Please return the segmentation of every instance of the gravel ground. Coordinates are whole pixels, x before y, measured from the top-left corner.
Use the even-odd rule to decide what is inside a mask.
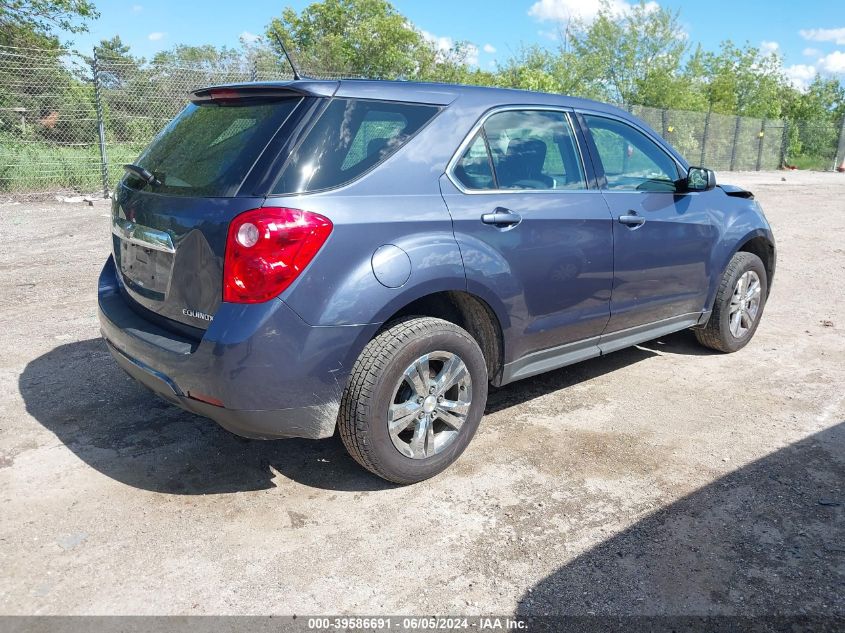
[[[27,203],[0,205],[0,570],[0,614],[236,614],[400,613],[635,614],[845,614],[845,434],[845,227],[845,175],[803,173],[724,174],[724,179],[755,190],[774,227],[780,254],[774,289],[755,340],[735,355],[710,354],[687,331],[510,386],[493,394],[478,434],[460,461],[443,475],[413,487],[394,488],[360,470],[336,441],[247,441],[156,399],[119,371],[99,338],[95,309],[96,278],[108,251],[107,205]]]

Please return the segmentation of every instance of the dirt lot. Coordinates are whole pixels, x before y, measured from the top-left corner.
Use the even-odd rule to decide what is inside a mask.
[[[778,273],[762,325],[751,345],[736,355],[710,354],[686,332],[510,386],[492,395],[480,432],[457,465],[435,480],[404,488],[388,486],[358,468],[336,441],[245,441],[154,398],[117,369],[99,338],[95,309],[96,277],[108,251],[107,206],[32,202],[0,207],[0,614],[414,613],[731,614],[845,614],[845,223],[845,176],[838,174],[724,174],[724,178],[755,190],[773,225],[779,245]]]

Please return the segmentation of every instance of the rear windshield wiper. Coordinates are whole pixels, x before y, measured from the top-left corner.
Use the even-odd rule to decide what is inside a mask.
[[[155,175],[143,167],[133,164],[126,164],[122,167],[127,171],[132,173],[140,178],[150,185],[156,187],[161,186],[161,181],[155,177]]]

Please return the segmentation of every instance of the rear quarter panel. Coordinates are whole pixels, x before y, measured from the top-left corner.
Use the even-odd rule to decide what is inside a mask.
[[[312,325],[347,325],[381,323],[407,303],[427,294],[445,290],[462,290],[466,285],[460,252],[451,231],[451,221],[439,195],[406,197],[402,196],[340,197],[300,200],[285,200],[282,204],[320,213],[331,219],[334,225],[331,236],[307,270],[281,297],[303,320]],[[407,254],[407,264],[396,264],[407,267],[407,280],[398,287],[386,287],[375,275],[372,262],[375,252],[384,245],[393,245]],[[376,214],[381,219],[373,220],[370,214]]]
[[[411,301],[434,292],[467,289],[461,253],[454,238],[451,218],[440,193],[438,178],[471,123],[472,119],[460,115],[461,108],[443,110],[398,152],[351,184],[327,191],[301,195],[267,197],[264,205],[293,207],[322,214],[331,220],[334,228],[327,242],[305,271],[280,297],[307,323],[321,326],[381,323]],[[383,245],[393,245],[406,253],[410,264],[407,280],[397,287],[388,287],[379,281],[373,271],[373,254]]]

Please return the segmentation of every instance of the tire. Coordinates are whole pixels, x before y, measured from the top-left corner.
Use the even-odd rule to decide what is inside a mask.
[[[357,359],[342,397],[338,423],[341,439],[349,454],[363,467],[382,478],[397,484],[411,484],[433,477],[446,469],[460,456],[476,432],[486,405],[488,381],[485,359],[476,341],[463,329],[448,321],[427,317],[411,317],[390,324],[368,344]],[[411,420],[410,425],[401,432],[389,430],[389,416],[395,417],[394,429],[400,429],[406,418]],[[441,390],[451,378],[453,372],[459,381],[441,394]],[[415,361],[428,358],[417,373]],[[423,399],[419,392],[426,390],[436,390]],[[416,379],[422,373],[427,373],[430,380]],[[462,423],[457,430],[451,426],[461,419]],[[454,411],[450,424],[443,421]]]
[[[759,257],[749,252],[738,252],[732,258],[723,274],[716,296],[712,313],[706,326],[694,330],[697,339],[703,346],[726,353],[735,352],[747,345],[754,335],[762,317],[768,293],[768,281],[765,267]],[[741,326],[748,324],[748,327],[741,327],[738,333],[732,331],[731,311],[735,306],[739,280],[748,273],[753,288],[754,274],[759,282],[759,301],[752,320],[741,320]]]

